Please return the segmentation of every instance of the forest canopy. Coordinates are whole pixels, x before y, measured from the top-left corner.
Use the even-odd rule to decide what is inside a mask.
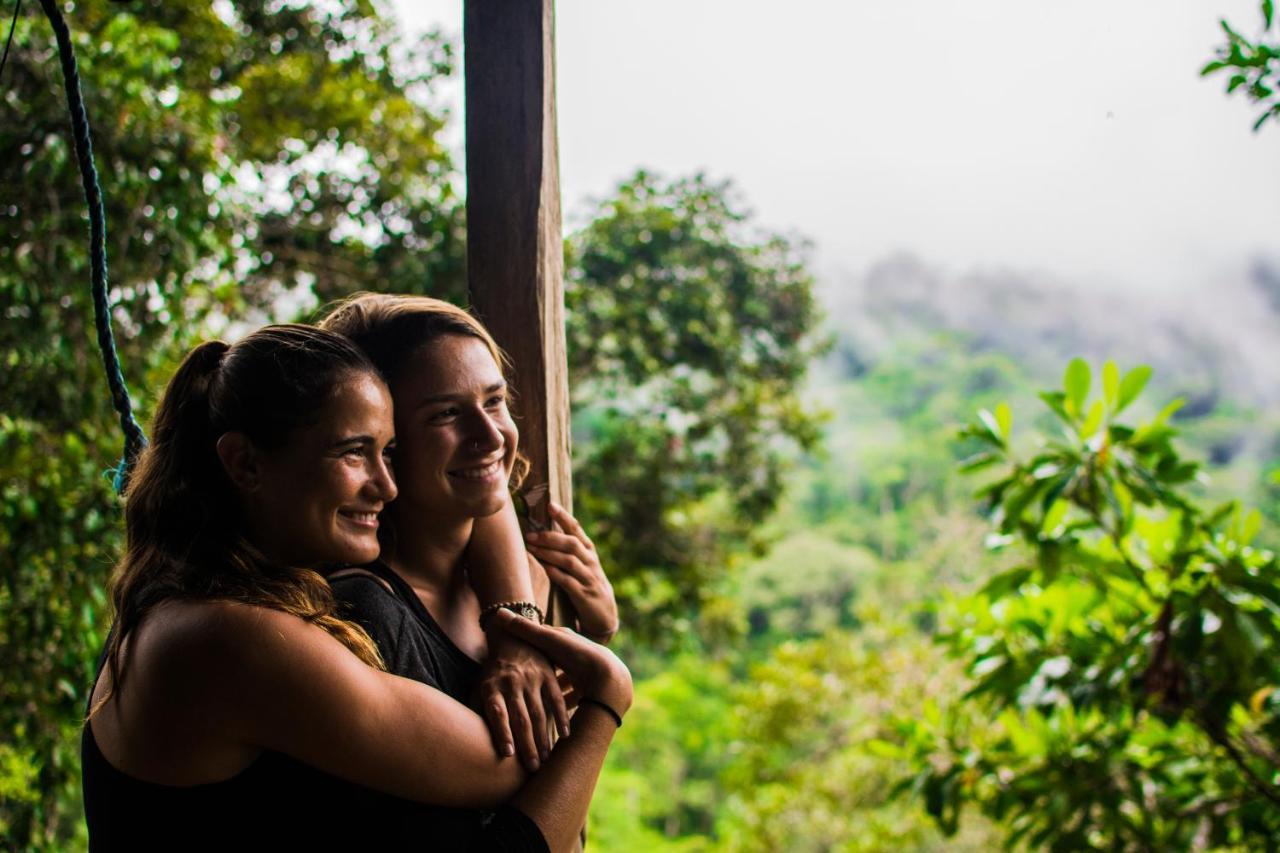
[[[663,175],[636,168],[590,205],[564,246],[577,512],[598,546],[623,608],[622,653],[637,675],[637,700],[602,776],[588,832],[606,850],[987,850],[1002,844],[1061,849],[1265,849],[1279,833],[1280,597],[1275,550],[1280,544],[1280,404],[1264,354],[1242,363],[1240,340],[1271,337],[1280,317],[1280,268],[1258,258],[1243,285],[1218,290],[1210,310],[1154,296],[1094,300],[1017,273],[953,275],[905,252],[822,291],[804,239],[768,229],[733,183],[707,174]],[[67,3],[106,196],[113,314],[126,375],[145,418],[182,351],[206,337],[237,337],[261,322],[311,319],[326,302],[361,289],[430,294],[465,303],[465,187],[445,132],[455,121],[437,92],[457,70],[458,46],[439,31],[410,39],[371,1],[183,3]],[[12,849],[83,849],[78,744],[86,697],[111,618],[105,586],[122,547],[120,503],[104,473],[121,451],[92,331],[84,212],[51,31],[33,2],[21,7],[0,85],[0,357],[0,489],[0,838]],[[1202,71],[1262,111],[1257,128],[1280,117],[1280,40],[1270,0],[1262,0],[1260,30],[1223,22],[1223,45]]]

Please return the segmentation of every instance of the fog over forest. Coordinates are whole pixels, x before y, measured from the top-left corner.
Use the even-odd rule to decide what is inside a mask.
[[[1268,408],[1280,402],[1280,265],[1275,258],[1253,257],[1240,273],[1224,272],[1221,279],[1194,290],[1144,291],[1103,290],[1041,274],[1001,268],[953,274],[915,254],[906,251],[883,259],[862,275],[836,273],[820,282],[819,291],[839,340],[836,352],[848,366],[874,359],[907,340],[944,330],[961,334],[975,349],[998,351],[1017,357],[1039,380],[1056,383],[1063,364],[1076,355],[1097,363],[1111,357],[1124,364],[1148,363],[1155,369],[1155,387],[1187,397],[1190,409],[1209,407],[1219,398],[1247,407]]]

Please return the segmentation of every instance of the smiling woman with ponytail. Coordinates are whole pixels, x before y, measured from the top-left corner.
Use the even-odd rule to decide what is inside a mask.
[[[365,357],[343,339],[306,326],[276,326],[263,329],[234,347],[217,340],[198,345],[183,361],[169,385],[154,422],[152,446],[141,456],[125,506],[128,549],[112,585],[116,619],[106,656],[114,684],[121,684],[121,646],[150,608],[164,599],[221,598],[286,612],[325,629],[365,663],[381,668],[381,658],[366,632],[356,624],[336,618],[332,592],[320,574],[311,569],[274,563],[246,538],[235,492],[218,456],[217,439],[227,432],[241,432],[263,449],[280,449],[291,431],[311,421],[343,374],[377,375]]]
[[[340,334],[303,326],[271,326],[230,345],[211,341],[191,351],[172,379],[155,416],[152,443],[140,459],[126,502],[127,547],[112,586],[116,618],[92,696],[82,742],[85,807],[91,850],[365,849],[432,848],[418,804],[497,810],[448,843],[451,849],[559,850],[572,839],[558,828],[579,825],[616,725],[605,713],[579,713],[572,731],[534,778],[493,749],[483,720],[464,705],[425,684],[388,674],[366,631],[340,617],[320,570],[368,563],[379,556],[378,514],[398,493],[389,468],[393,426],[390,392],[365,355]],[[596,643],[499,613],[497,624],[546,653],[566,673],[581,696],[624,714],[631,701],[631,678],[617,657]]]

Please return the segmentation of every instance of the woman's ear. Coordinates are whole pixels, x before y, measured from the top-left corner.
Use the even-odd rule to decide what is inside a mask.
[[[243,432],[226,432],[216,442],[216,451],[225,472],[236,487],[245,492],[252,492],[257,490],[261,482],[259,465],[255,448],[249,438]]]

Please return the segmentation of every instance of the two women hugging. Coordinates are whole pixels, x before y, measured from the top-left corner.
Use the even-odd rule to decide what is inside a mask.
[[[522,467],[500,351],[480,322],[458,307],[430,298],[364,294],[342,303],[318,326],[268,326],[231,345],[209,341],[190,352],[172,378],[155,415],[150,446],[139,459],[125,507],[127,544],[111,588],[116,616],[92,694],[82,740],[84,797],[91,849],[323,849],[562,850],[575,848],[605,755],[633,697],[627,667],[605,645],[617,628],[617,606],[591,541],[571,514],[551,506],[560,530],[521,535],[509,492]],[[552,581],[570,595],[582,633],[540,625]]]

